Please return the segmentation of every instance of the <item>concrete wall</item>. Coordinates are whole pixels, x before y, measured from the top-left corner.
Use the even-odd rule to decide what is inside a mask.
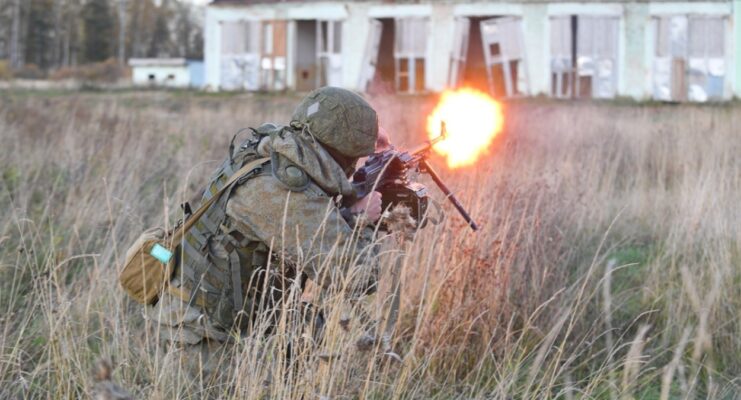
[[[652,17],[664,14],[710,14],[727,16],[730,21],[727,35],[726,92],[741,97],[741,63],[736,60],[735,54],[741,54],[741,1],[681,2],[563,2],[559,3],[533,2],[430,2],[426,4],[393,4],[372,2],[357,2],[276,3],[245,6],[210,6],[206,14],[205,33],[206,83],[217,90],[219,82],[219,52],[221,45],[219,25],[221,21],[274,19],[300,20],[305,19],[331,19],[342,20],[342,82],[344,87],[358,89],[360,74],[365,61],[366,40],[369,35],[371,18],[426,17],[431,21],[427,49],[425,87],[431,91],[441,91],[447,87],[455,17],[472,16],[516,16],[522,18],[530,96],[549,94],[551,85],[550,62],[550,17],[562,15],[618,16],[619,21],[616,88],[617,95],[647,100],[652,94],[652,71],[655,35],[652,26]],[[288,86],[295,89],[295,53],[297,49],[295,23],[289,23]]]
[[[190,84],[191,87],[198,88],[202,88],[205,83],[205,64],[201,61],[188,61],[188,69]]]
[[[132,68],[132,80],[135,85],[151,85],[173,87],[189,87],[191,83],[188,67],[184,65],[182,66],[137,66]]]

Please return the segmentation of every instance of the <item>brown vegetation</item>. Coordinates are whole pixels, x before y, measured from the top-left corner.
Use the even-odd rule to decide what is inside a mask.
[[[228,365],[228,387],[209,388],[214,395],[257,398],[373,397],[436,398],[615,398],[736,397],[741,391],[736,378],[741,372],[740,281],[741,228],[741,137],[734,127],[741,126],[739,107],[578,104],[531,101],[506,105],[506,133],[475,168],[442,172],[483,229],[474,235],[444,202],[444,219],[415,235],[404,261],[404,296],[393,348],[404,360],[394,363],[354,349],[353,334],[363,329],[344,311],[341,296],[327,298],[328,329],[322,350],[305,343],[304,327],[288,311],[276,335],[245,337],[235,346]],[[202,397],[200,385],[181,374],[177,357],[165,357],[139,307],[127,299],[116,283],[116,266],[130,242],[142,229],[176,219],[181,201],[194,195],[218,161],[225,157],[228,141],[237,129],[267,121],[285,122],[297,98],[262,96],[221,97],[155,93],[51,96],[15,92],[0,97],[0,203],[5,217],[0,222],[0,397],[78,397],[91,394],[96,383],[89,373],[97,359],[116,359],[112,379],[139,398]],[[384,125],[396,142],[407,146],[422,140],[421,128],[432,98],[376,98]]]
[[[110,83],[114,83],[125,77],[130,76],[130,70],[126,67],[120,65],[118,61],[112,58],[102,62],[87,64],[81,66],[69,67],[63,67],[56,70],[49,75],[50,80],[75,80],[83,82]]]

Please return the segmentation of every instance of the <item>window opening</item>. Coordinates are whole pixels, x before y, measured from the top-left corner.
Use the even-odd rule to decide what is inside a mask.
[[[244,89],[249,90],[255,90],[259,89],[260,69],[260,23],[256,21],[222,21],[220,25],[221,51],[220,85],[223,89],[230,90]]]
[[[261,53],[261,62],[260,87],[262,90],[275,91],[284,90],[286,87],[286,55],[287,51],[286,40],[287,25],[285,21],[276,20],[278,21],[266,21],[262,22]]]
[[[427,46],[428,30],[428,22],[426,18],[401,18],[395,20],[394,56],[395,66],[395,87],[397,92],[415,93],[424,91],[425,85],[425,62]]]
[[[551,18],[550,30],[551,62],[551,96],[559,98],[571,98],[574,91],[574,79],[576,67],[574,62],[576,58],[574,53],[576,48],[575,38],[576,24],[576,17],[572,16],[565,16]]]
[[[371,88],[371,85],[377,85],[379,81],[375,79],[376,75],[378,71],[379,57],[383,34],[385,31],[388,37],[388,29],[393,29],[393,25],[384,29],[384,24],[379,20],[370,20],[368,38],[365,46],[363,63],[359,80],[358,88],[363,91],[375,91],[375,88]]]
[[[652,22],[656,40],[653,67],[653,95],[656,100],[681,101],[687,100],[701,102],[712,100],[722,100],[725,96],[725,34],[727,19],[721,16],[691,15],[673,15],[654,18]]]
[[[418,93],[426,90],[426,61],[427,45],[429,34],[429,22],[427,18],[385,18],[371,20],[370,29],[359,86],[370,92],[380,92],[385,93],[393,91],[401,93]]]
[[[526,70],[523,33],[521,19],[516,17],[497,17],[480,21],[481,37],[489,92],[496,97],[513,97],[527,93],[528,82]]]
[[[550,19],[551,44],[551,95],[560,98],[578,97],[587,98],[615,98],[617,87],[618,18],[609,16],[579,16],[573,15],[554,17]]]
[[[316,27],[317,31],[316,35],[317,39],[317,65],[319,70],[317,76],[317,87],[328,85],[333,86],[337,86],[341,85],[342,62],[341,51],[341,33],[342,21],[317,21]]]
[[[341,53],[342,21],[318,20],[298,20],[296,28],[296,90],[307,91],[326,85],[335,86],[342,86],[342,58]]]

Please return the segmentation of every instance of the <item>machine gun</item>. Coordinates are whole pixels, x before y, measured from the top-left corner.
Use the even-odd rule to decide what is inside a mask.
[[[414,171],[428,174],[473,230],[477,230],[478,226],[429,163],[427,159],[432,146],[446,138],[447,130],[443,121],[440,135],[410,151],[399,151],[393,148],[372,155],[366,160],[365,164],[354,173],[352,183],[354,188],[355,196],[343,201],[344,205],[348,206],[358,199],[363,198],[375,190],[382,194],[382,209],[386,210],[390,206],[402,204],[410,208],[411,217],[418,223],[425,214],[429,201],[427,186],[410,180],[408,174]]]

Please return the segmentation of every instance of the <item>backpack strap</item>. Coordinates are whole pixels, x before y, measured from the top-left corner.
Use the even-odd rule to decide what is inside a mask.
[[[221,189],[202,204],[192,215],[192,216],[173,232],[170,238],[171,245],[180,242],[182,238],[218,198],[243,176],[250,172],[271,159],[268,157],[264,157],[248,163],[242,167],[232,175],[230,177]]]

